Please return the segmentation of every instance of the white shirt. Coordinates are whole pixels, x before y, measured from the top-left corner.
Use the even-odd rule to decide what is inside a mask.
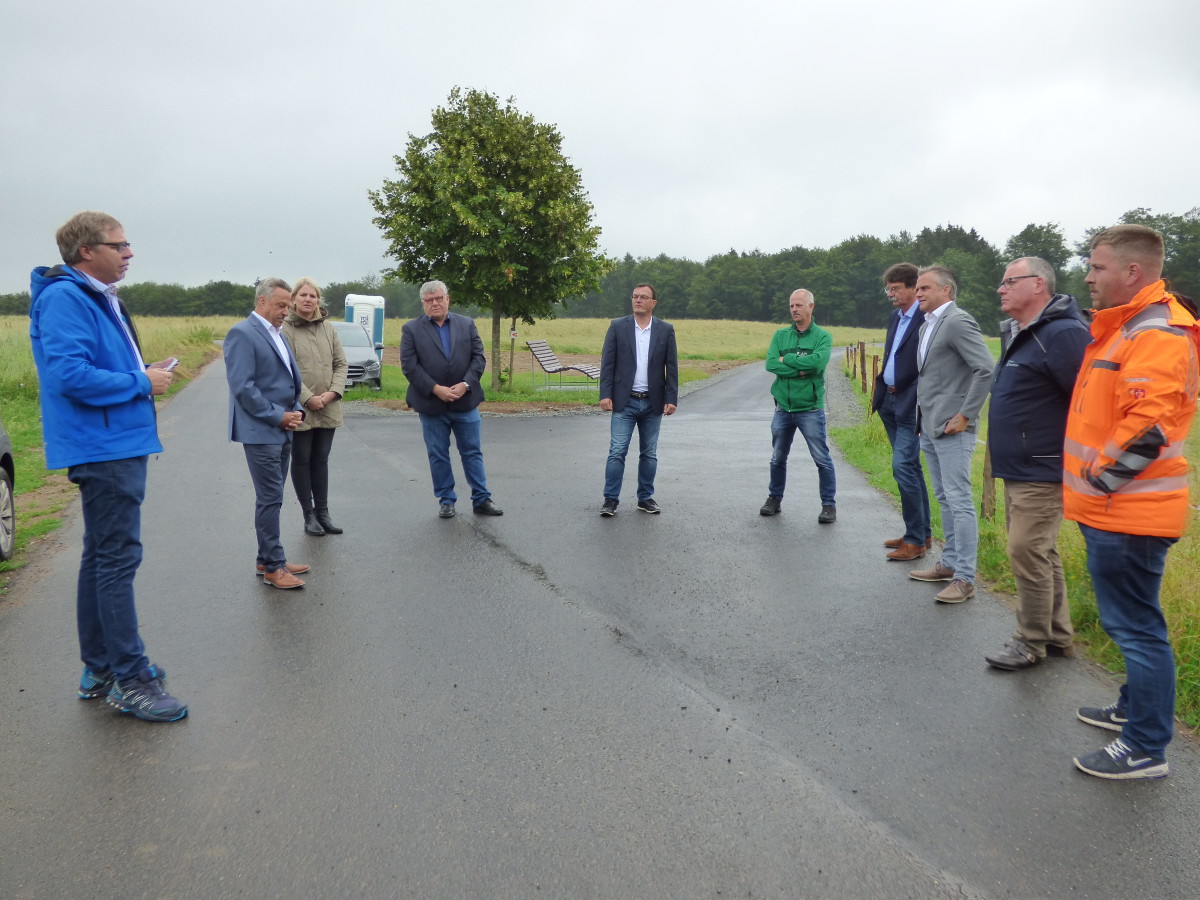
[[[649,388],[648,381],[648,359],[650,346],[651,329],[653,322],[653,317],[643,329],[634,319],[635,329],[635,340],[636,362],[632,391],[638,393],[648,392]]]
[[[290,373],[292,370],[288,349],[280,329],[276,327],[255,311],[251,313],[260,320],[267,328],[274,341],[277,351]]]
[[[117,297],[116,286],[106,284],[94,278],[89,274],[81,270],[75,269],[87,279],[94,289],[104,294],[116,319],[120,324],[130,347],[141,368],[145,369],[145,364],[129,327],[122,313]]]
[[[922,328],[918,350],[918,368],[923,367],[928,351],[930,341],[939,321],[941,316],[955,304],[951,301],[926,314]]]

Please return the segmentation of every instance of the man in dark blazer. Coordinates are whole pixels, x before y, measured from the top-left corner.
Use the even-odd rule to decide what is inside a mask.
[[[883,542],[890,560],[905,561],[922,558],[932,543],[929,499],[920,457],[920,444],[916,426],[917,382],[917,350],[920,328],[925,318],[916,301],[917,266],[906,262],[893,265],[883,275],[885,291],[894,308],[889,318],[884,350],[884,366],[875,381],[871,410],[878,413],[892,448],[892,472],[899,491],[905,532],[901,537]]]
[[[602,517],[612,517],[616,513],[623,479],[625,459],[635,425],[639,433],[640,450],[637,493],[639,510],[654,515],[661,511],[653,497],[657,460],[656,450],[662,417],[676,412],[678,397],[678,375],[676,342],[673,326],[652,316],[657,301],[655,289],[650,284],[638,284],[632,294],[632,315],[612,320],[603,343],[599,394],[601,410],[612,412],[610,423],[610,447],[606,465]]]
[[[466,478],[470,487],[474,513],[497,517],[504,513],[493,502],[487,486],[481,448],[481,417],[477,407],[485,399],[480,381],[486,365],[483,343],[472,318],[450,314],[450,299],[447,286],[442,281],[431,281],[422,285],[419,291],[424,313],[403,326],[400,350],[402,370],[409,383],[405,402],[419,414],[441,519],[454,517],[456,499],[454,476],[449,453],[450,438],[453,434]]]
[[[944,543],[941,561],[930,569],[909,571],[910,579],[950,583],[934,597],[940,603],[960,603],[973,596],[978,540],[978,522],[971,489],[971,461],[975,449],[978,418],[990,390],[994,362],[975,319],[956,304],[957,280],[952,271],[942,266],[923,267],[917,280],[916,297],[925,318],[918,341],[918,428],[935,495],[941,507]]]
[[[304,418],[299,400],[302,386],[299,366],[280,329],[290,307],[290,288],[282,279],[272,278],[258,282],[255,295],[255,310],[246,319],[231,328],[224,341],[226,373],[230,394],[228,424],[230,441],[242,442],[256,496],[255,524],[258,546],[256,572],[264,577],[264,582],[280,589],[299,588],[305,583],[296,576],[310,570],[308,565],[287,563],[280,537],[280,513],[291,455],[292,433]]]

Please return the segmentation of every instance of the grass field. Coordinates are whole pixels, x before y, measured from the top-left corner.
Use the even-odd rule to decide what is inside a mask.
[[[18,503],[18,553],[12,562],[0,564],[0,575],[22,564],[27,542],[58,527],[58,514],[70,498],[72,489],[61,473],[45,472],[37,403],[37,380],[28,339],[28,319],[0,316],[0,413],[11,436],[17,456],[17,495],[28,498]],[[1178,716],[1194,727],[1200,726],[1200,551],[1200,535],[1194,527],[1170,552],[1161,598],[1178,657]],[[675,323],[683,381],[705,377],[703,370],[688,367],[688,360],[762,360],[773,332],[787,322],[771,323],[687,320]],[[182,388],[201,366],[219,352],[212,341],[222,338],[237,317],[139,318],[137,323],[148,361],[174,355],[181,359],[173,392]],[[490,399],[517,402],[544,401],[547,394],[536,391],[530,381],[527,340],[546,340],[560,356],[599,356],[608,320],[564,319],[518,327],[513,377],[502,393],[488,392]],[[1120,655],[1099,626],[1081,537],[1073,523],[1065,523],[1058,544],[1065,564],[1073,616],[1080,640],[1095,659],[1116,672],[1122,667]],[[890,472],[890,449],[878,417],[864,418],[863,424],[833,430],[833,435],[843,453],[877,488],[896,495]],[[980,576],[1001,591],[1014,590],[1006,556],[1001,495],[994,519],[981,519],[979,555]],[[385,365],[383,393],[356,389],[348,397],[367,399],[403,398],[407,386],[397,365]],[[881,330],[831,328],[836,346],[883,339]],[[390,349],[399,345],[402,322],[389,319],[385,324],[385,343]],[[1200,421],[1188,440],[1187,453],[1193,461],[1200,459]],[[983,453],[976,456],[973,478],[978,499],[983,481]],[[491,319],[476,320],[486,346],[490,344]],[[508,369],[510,343],[506,328],[502,342],[502,368]],[[998,339],[989,343],[994,355],[999,355]],[[1193,464],[1193,498],[1199,497]],[[934,503],[935,529],[941,526]],[[834,367],[829,377],[840,377]]]

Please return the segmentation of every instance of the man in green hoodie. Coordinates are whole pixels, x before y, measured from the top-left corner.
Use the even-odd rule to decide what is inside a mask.
[[[827,445],[824,405],[825,373],[833,342],[829,332],[813,323],[814,298],[811,292],[802,289],[791,293],[788,307],[794,324],[777,331],[772,338],[766,359],[766,369],[776,376],[771,391],[775,401],[775,411],[771,426],[773,451],[770,463],[769,496],[759,511],[764,517],[779,514],[784,492],[788,457],[796,430],[803,435],[818,471],[821,506],[818,523],[831,525],[836,519],[836,480],[834,466]]]

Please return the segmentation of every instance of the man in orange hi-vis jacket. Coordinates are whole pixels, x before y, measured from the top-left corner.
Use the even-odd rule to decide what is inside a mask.
[[[1164,258],[1163,238],[1157,231],[1136,224],[1108,228],[1093,237],[1087,281],[1093,301],[1092,335],[1072,397],[1064,450],[1064,516],[1079,523],[1085,543],[1101,623],[1126,658],[1126,679],[1117,701],[1104,708],[1081,707],[1077,716],[1084,722],[1121,733],[1112,744],[1073,761],[1082,772],[1108,779],[1158,778],[1169,774],[1164,750],[1172,737],[1175,694],[1174,657],[1158,596],[1167,553],[1182,533],[1188,516],[1188,463],[1182,451],[1197,405],[1200,323],[1161,280]]]

